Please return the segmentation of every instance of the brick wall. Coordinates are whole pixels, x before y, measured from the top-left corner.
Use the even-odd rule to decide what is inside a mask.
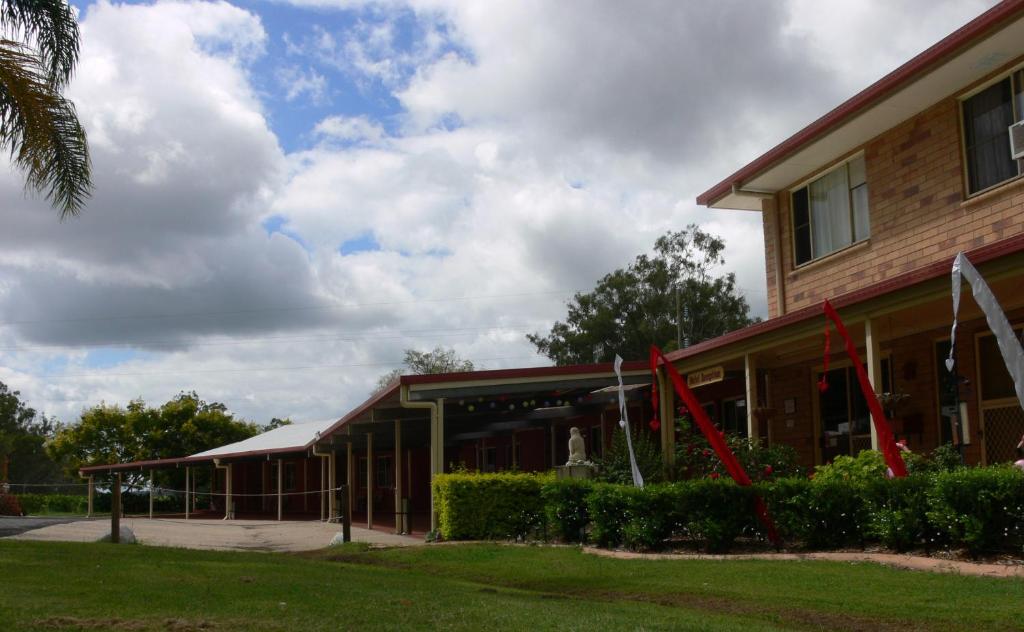
[[[781,250],[785,306],[787,312],[870,285],[939,260],[950,259],[958,251],[976,247],[1024,232],[1024,179],[1015,180],[966,201],[962,172],[958,101],[950,97],[864,145],[870,212],[870,240],[794,269],[789,192],[785,191],[764,205],[763,219],[766,247],[769,314],[773,317],[780,315],[775,269],[775,247]],[[782,244],[777,243],[777,222],[781,223]]]

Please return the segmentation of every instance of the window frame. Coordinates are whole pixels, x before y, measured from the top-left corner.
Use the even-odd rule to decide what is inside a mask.
[[[793,270],[816,263],[859,244],[868,242],[871,236],[870,201],[870,189],[868,185],[865,152],[861,149],[789,189],[789,205],[790,241]],[[851,237],[851,243],[815,257],[814,234],[810,202],[810,185],[839,170],[845,168],[848,200],[848,215]],[[807,228],[809,259],[798,263],[798,253],[795,197],[802,191],[806,191],[807,205]],[[867,230],[865,236],[858,240],[853,191],[861,187],[866,187],[868,192],[867,213]],[[859,159],[864,161],[864,182],[851,188],[849,165]]]
[[[965,200],[982,195],[1006,184],[1024,177],[1024,159],[1017,159],[1017,174],[987,187],[974,191],[970,190],[971,179],[968,161],[967,130],[964,112],[964,106],[967,101],[995,85],[1008,80],[1010,84],[1010,99],[1012,124],[1017,122],[1024,121],[1024,107],[1018,108],[1018,94],[1024,95],[1024,74],[1022,74],[1021,85],[1017,85],[1016,75],[1024,72],[1024,64],[1019,64],[1009,69],[1000,72],[995,76],[972,88],[957,97],[957,114],[960,131],[961,167],[961,174]],[[1024,104],[1024,96],[1019,100]]]

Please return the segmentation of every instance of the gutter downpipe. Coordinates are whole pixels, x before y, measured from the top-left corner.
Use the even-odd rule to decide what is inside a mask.
[[[335,476],[334,471],[334,454],[333,450],[329,452],[322,452],[318,450],[317,443],[314,442],[312,449],[312,454],[322,459],[326,458],[328,461],[321,461],[322,466],[321,481],[321,520],[324,521],[324,514],[323,509],[324,505],[323,498],[325,485],[324,464],[328,464],[329,469],[330,487],[330,491],[327,495],[327,521],[330,522],[335,519],[335,505],[334,480]],[[319,441],[319,434],[317,438]]]
[[[430,450],[431,484],[430,512],[431,530],[435,531],[438,527],[433,495],[433,487],[432,483],[435,475],[443,472],[443,398],[433,401],[409,401],[409,385],[400,384],[400,404],[402,408],[413,409],[425,409],[430,411]]]

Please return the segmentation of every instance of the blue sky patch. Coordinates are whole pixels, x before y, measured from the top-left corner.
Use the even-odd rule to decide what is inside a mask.
[[[341,255],[350,255],[362,252],[372,252],[381,250],[382,249],[372,233],[367,233],[356,238],[345,241],[338,249]]]

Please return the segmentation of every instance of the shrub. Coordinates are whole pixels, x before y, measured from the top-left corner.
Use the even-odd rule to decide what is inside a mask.
[[[633,482],[628,446],[624,431],[620,428],[616,428],[607,451],[598,462],[598,477],[601,481],[632,486]],[[646,484],[664,482],[664,471],[660,447],[651,438],[650,433],[641,430],[633,436],[632,440],[637,466],[643,477]]]
[[[567,542],[581,542],[586,540],[586,529],[590,521],[586,498],[593,488],[593,484],[589,480],[575,479],[566,479],[544,483],[541,492],[550,533]]]
[[[621,546],[623,539],[623,527],[631,519],[633,506],[632,497],[638,490],[631,486],[603,483],[596,483],[587,497],[587,510],[591,520],[591,538],[601,547],[614,547]]]
[[[1024,472],[1012,466],[998,466],[986,468],[962,468],[936,475],[928,494],[928,519],[956,546],[963,546],[972,554],[1002,550],[1012,550],[1019,554],[1024,550]]]
[[[763,499],[780,538],[785,542],[806,541],[811,528],[811,517],[808,512],[808,504],[812,481],[806,478],[781,478],[772,481],[755,484],[753,491]],[[758,531],[764,536],[763,526],[758,523]]]
[[[723,552],[731,548],[736,538],[746,530],[752,529],[754,516],[754,488],[740,486],[730,480],[720,479],[716,480],[705,479],[687,482],[681,485],[682,521],[688,534],[707,552]]]
[[[26,515],[43,515],[51,513],[76,513],[85,514],[87,509],[87,500],[85,496],[62,494],[20,494],[18,498]]]
[[[796,451],[790,446],[781,443],[770,447],[765,446],[756,438],[750,439],[734,434],[724,434],[728,446],[753,481],[769,480],[781,477],[803,476],[803,468],[798,465]],[[727,470],[702,433],[692,427],[686,416],[677,421],[681,431],[679,440],[676,445],[676,476],[681,480],[703,478],[715,473],[722,477],[727,476]]]
[[[641,489],[632,488],[627,495],[629,508],[622,532],[622,544],[628,548],[635,550],[652,550],[662,548],[671,537],[681,529],[680,513],[685,504],[681,492],[685,492],[685,486],[676,484],[654,484]]]
[[[452,473],[437,475],[432,484],[439,529],[442,536],[447,540],[526,538],[536,533],[543,525],[544,508],[541,490],[543,484],[551,480],[550,475],[511,473],[481,474]]]
[[[931,549],[936,545],[939,535],[929,521],[927,516],[928,508],[927,493],[935,481],[928,474],[914,474],[905,478],[873,481],[865,484],[864,496],[870,504],[867,531],[868,536],[879,541],[888,548],[898,551],[905,551],[920,547]]]
[[[24,515],[18,497],[12,494],[4,494],[0,493],[0,515],[9,516],[19,516]]]
[[[858,483],[877,480],[886,476],[887,466],[881,452],[874,450],[863,450],[855,457],[842,455],[835,457],[832,463],[815,467],[814,481],[827,481],[840,480]]]
[[[842,478],[826,477],[820,480],[816,477],[808,487],[802,501],[806,503],[807,521],[805,525],[804,541],[807,546],[814,549],[826,549],[839,548],[855,544],[863,546],[865,537],[865,529],[869,516],[864,490],[866,482]],[[885,482],[884,478],[873,478],[869,480]]]

